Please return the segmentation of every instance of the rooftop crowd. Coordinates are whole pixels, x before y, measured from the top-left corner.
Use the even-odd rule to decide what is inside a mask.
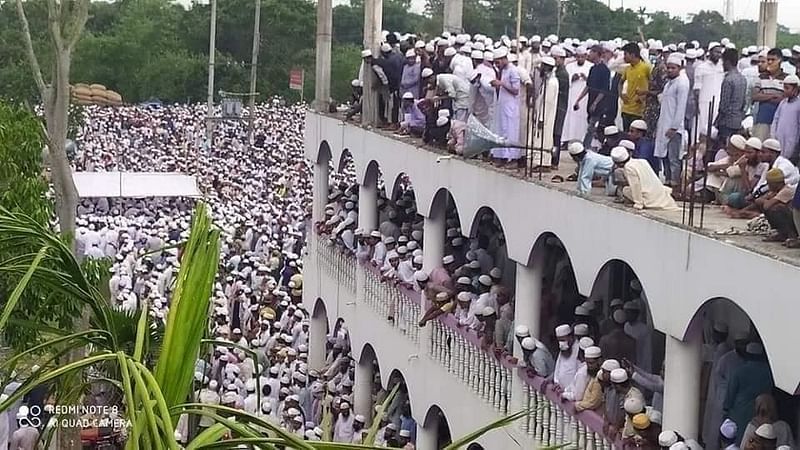
[[[505,142],[528,147],[499,147],[483,153],[483,158],[500,167],[514,170],[531,165],[533,172],[554,173],[553,182],[573,181],[581,195],[607,195],[638,209],[677,209],[675,201],[689,198],[718,205],[732,218],[761,219],[771,231],[766,240],[799,249],[800,198],[797,193],[800,132],[800,80],[796,75],[800,59],[800,44],[790,49],[737,46],[727,38],[710,43],[690,42],[668,43],[652,39],[632,43],[618,38],[606,41],[539,36],[495,39],[479,34],[444,34],[429,41],[419,40],[413,34],[385,33],[378,54],[369,49],[362,51],[363,62],[357,78],[352,81],[353,93],[347,119],[361,113],[361,101],[367,76],[379,97],[379,126],[403,135],[420,136],[424,142],[463,155],[468,120],[474,119]],[[578,165],[566,178],[556,173],[564,150]]]

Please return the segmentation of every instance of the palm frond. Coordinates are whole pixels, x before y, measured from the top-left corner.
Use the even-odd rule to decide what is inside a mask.
[[[504,427],[529,414],[531,410],[524,410],[497,420],[454,441],[450,444],[446,446],[443,450],[456,450],[467,445],[477,439],[491,431]]]
[[[2,313],[0,316],[0,329],[4,328],[10,316],[22,294],[34,273],[47,253],[48,247],[46,246],[41,248],[33,260],[28,270],[16,286],[7,300]]]
[[[381,419],[398,392],[400,385],[398,382],[393,388],[384,400],[377,411],[364,442],[367,445],[374,445],[375,440],[380,427],[380,423]]]

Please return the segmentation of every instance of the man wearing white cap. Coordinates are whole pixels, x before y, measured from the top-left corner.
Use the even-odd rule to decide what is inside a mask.
[[[406,56],[405,63],[402,70],[402,74],[400,82],[400,95],[402,96],[407,93],[411,94],[413,99],[420,98],[421,94],[420,85],[420,81],[421,65],[413,48],[406,51],[405,58]]]
[[[405,92],[402,96],[402,119],[400,123],[400,134],[410,134],[417,137],[421,137],[424,131],[426,122],[426,118],[417,105],[417,102],[414,98],[412,92]]]
[[[570,326],[565,324],[555,327],[555,334],[558,342],[559,352],[556,361],[554,372],[553,380],[555,384],[555,388],[558,392],[562,392],[573,383],[579,365],[578,354],[580,349],[578,343],[574,341],[574,337]]]
[[[717,431],[724,418],[723,406],[727,391],[731,374],[744,364],[744,359],[746,355],[746,347],[749,342],[749,332],[737,329],[733,334],[734,348],[723,355],[711,367],[706,395],[705,408],[702,427],[704,441],[708,450],[718,450]]]
[[[593,63],[587,61],[587,49],[581,46],[577,48],[576,52],[575,61],[566,65],[566,70],[569,76],[569,98],[568,105],[570,109],[567,113],[562,134],[562,142],[579,141],[583,141],[586,135],[588,126],[587,117],[588,98],[582,95],[587,88],[587,82]]]
[[[470,98],[470,85],[466,78],[462,78],[453,74],[445,73],[436,75],[435,83],[437,91],[437,95],[436,99],[450,99],[452,103],[453,119],[466,122],[469,110]]]
[[[354,434],[351,443],[356,444],[362,444],[365,435],[368,430],[365,429],[366,418],[362,415],[359,414],[354,416],[353,427]]]
[[[540,71],[541,87],[536,96],[533,125],[534,133],[528,133],[529,137],[528,145],[535,149],[531,153],[534,165],[538,166],[537,170],[546,172],[550,170],[553,147],[561,144],[554,141],[559,90],[559,82],[555,75],[556,62],[552,56],[543,56],[540,62]]]
[[[698,117],[699,135],[706,135],[709,123],[714,123],[719,108],[719,104],[722,82],[724,78],[724,71],[723,66],[720,60],[723,48],[718,42],[713,42],[709,44],[707,59],[699,64],[695,70],[695,75],[694,90],[698,100]],[[713,99],[714,106],[712,111],[709,111]]]
[[[606,194],[613,196],[617,190],[614,184],[611,176],[614,165],[613,161],[609,156],[601,155],[591,150],[585,149],[583,143],[575,141],[569,144],[567,149],[570,155],[578,165],[577,172],[577,189],[579,194],[586,196],[590,195],[593,184],[594,178],[600,178],[604,180]]]
[[[350,409],[350,405],[347,401],[342,401],[339,406],[339,416],[336,420],[333,431],[333,441],[336,442],[348,443],[352,442],[354,433],[353,425],[354,421],[354,417],[351,413]]]
[[[731,419],[726,419],[719,428],[720,444],[718,448],[725,450],[739,450],[739,446],[736,444],[737,426]]]
[[[494,52],[494,63],[499,73],[499,77],[489,83],[498,91],[495,112],[495,127],[492,131],[512,143],[519,143],[520,133],[520,111],[519,96],[522,85],[519,73],[508,61],[508,50],[503,46]],[[493,148],[490,154],[497,160],[504,161],[508,164],[514,163],[522,157],[522,150],[514,148]]]
[[[796,75],[789,75],[783,80],[784,94],[785,98],[779,104],[774,117],[771,127],[771,136],[780,142],[781,146],[781,156],[796,163],[798,159],[798,144],[800,140],[800,103],[798,100],[798,93],[800,93],[800,78]]]
[[[629,151],[622,147],[615,147],[611,152],[611,157],[617,167],[623,168],[627,184],[622,190],[622,194],[626,200],[631,201],[635,209],[679,209],[671,195],[672,189],[663,185],[647,161],[638,159],[631,159]]]
[[[575,376],[572,383],[565,389],[561,396],[565,400],[580,402],[583,398],[586,390],[589,383],[590,379],[595,378],[600,367],[601,349],[593,345],[586,348],[583,352],[583,361],[580,362]],[[594,369],[593,373],[588,372],[590,367]]]
[[[474,72],[468,77],[471,84],[471,113],[485,126],[490,130],[494,130],[495,111],[497,94],[496,96],[496,90],[492,85],[492,81],[496,79],[496,73],[493,66],[493,54],[490,52],[483,53],[479,50],[475,50],[475,59],[479,53],[481,62],[474,68]]]
[[[676,52],[668,57],[666,64],[666,80],[660,99],[660,113],[655,135],[655,147],[654,156],[661,159],[665,169],[665,175],[670,175],[667,179],[670,185],[680,187],[683,151],[684,119],[689,92],[689,81],[682,69],[683,62],[681,57]]]
[[[553,373],[555,365],[554,359],[552,355],[542,342],[531,336],[528,336],[522,339],[521,344],[523,352],[523,360],[528,367],[527,371],[530,376],[538,376],[544,378],[549,378]]]

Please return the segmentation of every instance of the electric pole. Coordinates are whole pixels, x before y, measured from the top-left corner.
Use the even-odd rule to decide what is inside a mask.
[[[208,89],[206,128],[208,143],[208,148],[210,149],[213,130],[214,89],[215,54],[217,7],[216,0],[210,0],[211,14],[209,45]]]
[[[260,43],[260,20],[261,0],[255,0],[255,12],[254,31],[251,62],[250,83],[249,117],[248,141],[251,140],[254,127],[257,73],[258,56]]]

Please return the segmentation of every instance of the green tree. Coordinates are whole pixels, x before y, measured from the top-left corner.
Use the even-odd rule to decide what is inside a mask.
[[[731,25],[727,23],[719,12],[715,11],[701,11],[693,16],[691,22],[687,23],[684,28],[684,33],[687,40],[698,40],[705,47],[712,41],[717,41],[726,36],[730,36],[732,33]]]

